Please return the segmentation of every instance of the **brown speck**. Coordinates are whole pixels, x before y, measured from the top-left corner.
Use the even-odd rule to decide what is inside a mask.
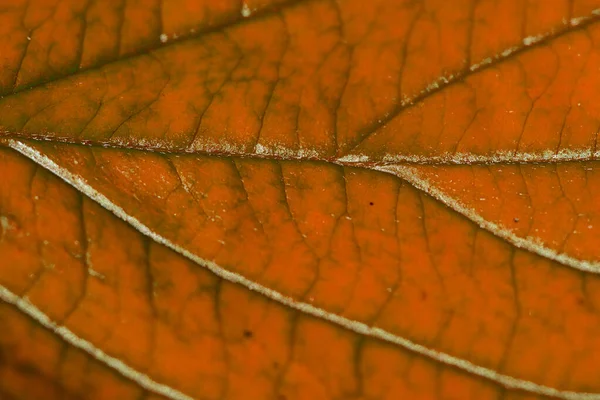
[[[253,332],[249,330],[244,330],[243,334],[245,338],[247,338],[248,339],[253,337]]]
[[[369,205],[372,206],[375,204],[373,202],[369,202]]]
[[[516,217],[513,219],[515,223],[518,223],[519,222],[519,218]]]

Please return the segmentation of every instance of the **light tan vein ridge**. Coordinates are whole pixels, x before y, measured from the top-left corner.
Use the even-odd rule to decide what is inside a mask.
[[[596,274],[600,274],[600,263],[593,261],[583,260],[575,258],[564,253],[559,253],[552,249],[547,247],[538,239],[534,237],[520,237],[515,234],[504,226],[488,221],[471,208],[467,207],[457,200],[438,189],[426,179],[422,178],[414,167],[403,165],[387,165],[385,166],[377,166],[372,169],[391,174],[405,180],[411,184],[416,188],[430,195],[450,208],[464,216],[472,221],[482,228],[503,239],[515,246],[575,269]]]
[[[512,151],[498,151],[488,155],[456,152],[457,153],[445,153],[434,156],[408,155],[388,154],[384,155],[380,160],[371,160],[369,156],[358,154],[351,154],[337,159],[338,162],[353,164],[362,163],[372,163],[375,165],[386,165],[402,163],[421,164],[442,164],[463,165],[484,164],[488,165],[493,164],[507,164],[550,163],[592,161],[600,159],[600,150],[594,151],[591,149],[563,149],[558,151],[549,150],[534,152]]]
[[[306,303],[295,300],[276,291],[252,281],[241,275],[227,270],[213,262],[202,258],[177,245],[153,231],[140,221],[128,214],[120,207],[112,202],[105,196],[97,191],[82,178],[61,167],[52,160],[28,145],[14,140],[9,140],[9,146],[50,171],[116,215],[136,228],[139,232],[168,247],[198,264],[208,269],[216,275],[226,280],[243,286],[281,304],[306,314],[332,323],[354,332],[391,343],[423,356],[474,375],[487,379],[507,388],[521,390],[537,394],[568,400],[600,400],[600,393],[592,393],[569,391],[562,390],[506,375],[492,369],[477,365],[467,360],[450,355],[427,347],[400,336],[395,335],[385,330],[343,317]]]
[[[107,354],[89,342],[81,338],[64,326],[58,325],[34,305],[25,297],[20,297],[1,285],[0,286],[0,300],[13,305],[25,314],[32,318],[46,328],[52,331],[69,344],[86,352],[96,359],[119,373],[126,378],[135,382],[143,388],[174,400],[192,400],[194,399],[166,385],[157,382],[153,380],[148,376],[134,369],[122,361]]]
[[[317,161],[353,167],[374,168],[380,166],[403,164],[469,165],[480,164],[526,164],[592,161],[600,160],[600,150],[584,149],[562,149],[557,152],[550,150],[534,152],[514,151],[499,151],[488,154],[476,154],[465,152],[444,153],[437,155],[386,154],[375,157],[360,153],[351,153],[337,158],[323,156],[317,150],[303,148],[299,149],[293,149],[276,144],[269,145],[257,144],[250,153],[244,146],[222,139],[215,143],[199,144],[192,148],[178,149],[166,148],[157,140],[144,140],[139,143],[119,143],[96,140],[75,140],[71,138],[18,133],[4,131],[0,131],[0,141],[14,140],[67,145],[108,148],[118,150],[130,150],[161,153],[165,154],[198,155],[265,159],[281,161]]]

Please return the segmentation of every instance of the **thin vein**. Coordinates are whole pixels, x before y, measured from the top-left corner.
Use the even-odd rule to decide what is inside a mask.
[[[474,210],[462,204],[462,203],[438,189],[427,180],[421,177],[417,170],[409,166],[399,165],[392,165],[388,166],[381,166],[373,169],[394,175],[405,180],[419,190],[425,192],[455,211],[469,219],[482,228],[501,238],[515,246],[564,265],[578,270],[596,274],[600,274],[600,263],[592,261],[578,259],[570,256],[564,253],[560,253],[543,245],[538,239],[531,237],[522,238],[516,235],[511,231],[500,225],[489,221],[484,218]]]
[[[21,88],[17,88],[11,92],[7,93],[1,93],[5,98],[27,90],[30,90],[41,85],[58,81],[67,77],[87,72],[101,69],[106,66],[114,63],[132,59],[144,54],[147,54],[163,47],[178,43],[190,41],[212,33],[219,32],[231,27],[248,23],[266,18],[278,13],[285,9],[301,4],[319,0],[288,0],[287,2],[264,7],[254,12],[251,17],[245,18],[237,15],[226,18],[222,23],[203,29],[195,29],[190,31],[190,33],[180,35],[176,38],[170,38],[168,44],[163,44],[158,35],[155,39],[153,44],[127,54],[120,56],[120,48],[115,58],[110,60],[79,69],[76,74],[64,74],[48,79],[37,82],[33,85],[27,85]],[[121,46],[120,39],[117,46]]]
[[[447,77],[443,76],[430,84],[417,95],[402,101],[395,109],[388,113],[382,118],[364,130],[365,134],[353,146],[348,152],[352,151],[377,131],[377,129],[385,125],[406,109],[414,106],[421,101],[442,90],[449,86],[462,81],[467,77],[474,73],[488,69],[507,59],[532,48],[542,46],[552,40],[575,31],[580,31],[597,22],[600,21],[600,8],[592,11],[589,15],[570,19],[564,23],[563,27],[555,30],[532,37],[524,38],[522,43],[518,46],[511,47],[499,53],[493,57],[489,57],[464,69],[460,72]]]
[[[44,327],[52,331],[69,344],[86,352],[96,359],[119,373],[123,376],[137,383],[143,388],[167,397],[174,400],[193,400],[193,398],[166,385],[156,382],[146,375],[134,369],[122,361],[107,354],[89,342],[79,337],[73,332],[66,327],[60,325],[53,321],[45,314],[31,303],[26,297],[20,297],[4,287],[0,285],[0,299],[9,304],[13,305],[18,309],[36,321]]]

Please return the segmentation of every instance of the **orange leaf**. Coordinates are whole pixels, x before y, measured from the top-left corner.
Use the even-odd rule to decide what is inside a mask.
[[[0,183],[0,297],[8,303],[6,322],[16,329],[0,339],[2,391],[13,397],[38,396],[24,390],[29,375],[58,394],[99,398],[159,395],[168,398],[293,399],[370,398],[524,398],[546,396],[568,399],[600,398],[596,366],[600,362],[599,261],[597,134],[599,130],[600,2],[588,1],[338,1],[213,3],[53,2],[41,0],[36,4],[14,2],[0,9],[0,23],[11,34],[0,46],[0,131],[8,148],[1,151],[0,166],[6,179]],[[26,353],[18,329],[25,324],[54,331],[43,348],[66,348],[76,359],[58,358],[56,351]],[[51,362],[74,371],[83,358],[99,372],[67,375],[46,369]]]

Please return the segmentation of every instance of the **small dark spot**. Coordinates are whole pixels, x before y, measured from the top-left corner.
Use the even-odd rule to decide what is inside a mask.
[[[422,291],[421,294],[421,298],[422,300],[426,300],[428,296],[426,292]]]
[[[279,369],[280,365],[279,363],[275,361],[274,363],[273,361],[273,366],[275,369]]]
[[[21,373],[25,375],[35,375],[39,373],[37,369],[31,364],[29,363],[23,363],[25,364],[20,364],[16,366],[16,370]]]
[[[287,400],[287,397],[285,395],[281,394],[279,396],[278,394],[277,400]]]
[[[519,222],[519,218],[516,217],[513,219],[515,223],[518,223]]]
[[[248,339],[253,337],[253,332],[249,330],[244,330],[243,334],[245,338],[249,338]]]
[[[583,298],[579,298],[578,297],[577,302],[580,306],[583,306],[585,304],[585,300]]]
[[[372,206],[374,205],[374,202],[369,202],[369,205]]]

